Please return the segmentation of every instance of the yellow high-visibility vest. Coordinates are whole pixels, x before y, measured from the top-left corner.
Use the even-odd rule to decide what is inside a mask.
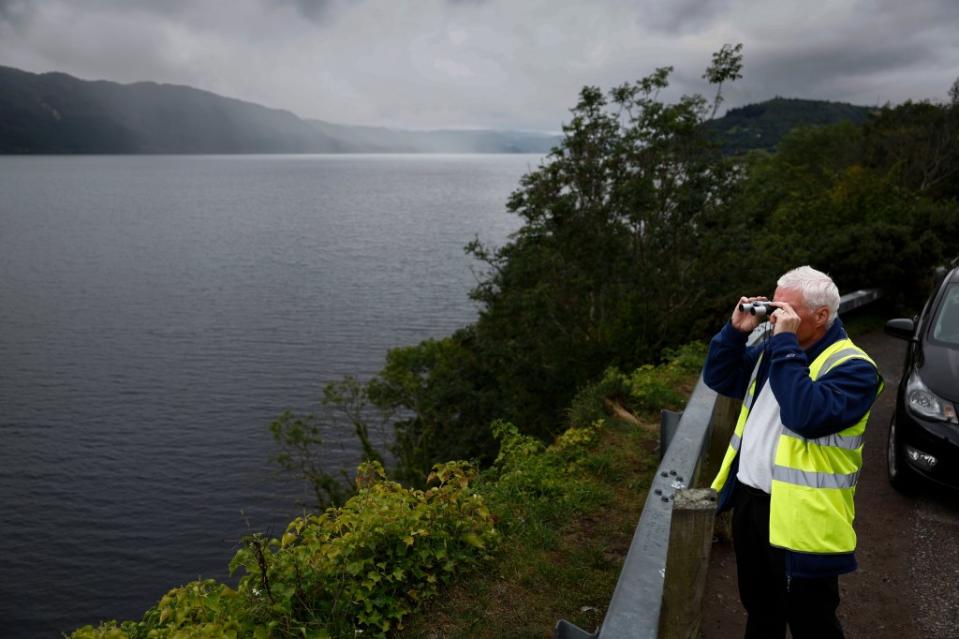
[[[861,470],[864,434],[870,410],[858,422],[835,434],[809,439],[784,427],[779,437],[772,472],[770,513],[770,544],[794,551],[821,554],[849,553],[856,549],[856,535],[853,528],[855,487]],[[747,419],[756,395],[756,379],[762,359],[762,353],[753,370],[737,423],[718,474],[712,483],[712,488],[720,492],[727,481],[734,460],[739,451]],[[809,366],[809,376],[814,381],[849,359],[864,359],[878,369],[874,361],[847,338],[837,341],[825,349]],[[880,375],[878,395],[884,385]]]

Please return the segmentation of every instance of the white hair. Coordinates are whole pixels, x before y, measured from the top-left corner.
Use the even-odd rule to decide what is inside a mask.
[[[782,275],[777,282],[777,287],[799,291],[807,307],[811,310],[824,306],[828,308],[829,315],[826,327],[831,327],[837,316],[840,299],[838,288],[828,275],[807,265],[796,268]]]

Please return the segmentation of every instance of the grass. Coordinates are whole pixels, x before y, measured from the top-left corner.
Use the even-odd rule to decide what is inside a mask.
[[[596,432],[595,441],[574,462],[576,470],[564,480],[563,497],[546,495],[517,501],[504,491],[489,490],[487,497],[505,537],[499,555],[487,568],[463,576],[456,584],[410,618],[401,637],[434,639],[466,637],[487,638],[551,637],[556,622],[562,617],[585,629],[593,630],[602,621],[645,500],[646,492],[658,462],[656,438],[645,429],[619,421],[607,420]]]

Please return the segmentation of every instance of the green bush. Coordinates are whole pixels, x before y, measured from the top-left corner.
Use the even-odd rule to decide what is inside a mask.
[[[106,622],[97,628],[87,626],[76,631],[71,635],[72,639],[208,639],[219,638],[234,639],[248,637],[263,639],[272,636],[270,626],[256,624],[246,605],[244,597],[234,589],[211,580],[198,580],[170,590],[154,607],[147,611],[140,622],[128,621],[118,625],[115,621]]]
[[[138,622],[108,622],[97,628],[88,626],[74,632],[72,639],[181,639],[206,637],[307,638],[353,637],[360,630],[367,636],[387,636],[421,602],[429,598],[458,571],[485,559],[499,538],[484,500],[470,486],[478,471],[466,461],[435,465],[426,490],[412,490],[387,479],[378,461],[361,465],[357,475],[357,494],[339,508],[329,508],[325,513],[295,519],[278,540],[252,534],[230,563],[231,571],[244,570],[236,590],[210,580],[193,582],[170,592]]]
[[[563,522],[576,513],[609,501],[609,495],[586,475],[582,467],[588,452],[594,445],[603,422],[597,422],[586,428],[570,428],[557,438],[552,445],[546,447],[536,438],[522,435],[512,423],[497,420],[492,426],[493,435],[500,443],[500,452],[495,463],[478,484],[478,490],[483,494],[497,518],[500,528],[504,535],[538,538],[544,544],[552,543],[555,532]]]
[[[604,419],[607,415],[605,404],[606,399],[618,400],[623,404],[630,393],[630,385],[628,377],[614,367],[609,367],[604,373],[603,377],[597,382],[588,384],[580,390],[572,400],[568,414],[570,423],[577,426],[592,424],[599,419]]]
[[[675,349],[670,349],[665,352],[666,362],[657,366],[644,365],[636,369],[629,377],[629,406],[632,411],[647,414],[656,414],[663,409],[679,410],[685,404],[686,398],[680,387],[682,381],[700,370],[705,359],[706,347],[702,342],[693,342]]]
[[[632,412],[651,417],[663,409],[679,409],[685,404],[685,396],[681,387],[683,382],[696,375],[702,367],[708,347],[702,342],[692,342],[675,349],[666,349],[663,353],[663,363],[657,365],[647,364],[639,367],[629,374],[625,374],[615,368],[608,368],[600,380],[584,387],[575,397],[570,408],[570,420],[575,426],[594,422],[607,416],[606,400],[617,401]]]

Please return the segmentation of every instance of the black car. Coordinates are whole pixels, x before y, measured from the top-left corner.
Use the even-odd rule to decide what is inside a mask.
[[[956,412],[959,407],[959,258],[946,271],[918,316],[912,319],[894,319],[887,322],[885,330],[889,334],[909,341],[903,373],[898,389],[896,408],[890,425],[887,451],[889,480],[898,490],[908,490],[921,478],[959,489],[959,419]]]

